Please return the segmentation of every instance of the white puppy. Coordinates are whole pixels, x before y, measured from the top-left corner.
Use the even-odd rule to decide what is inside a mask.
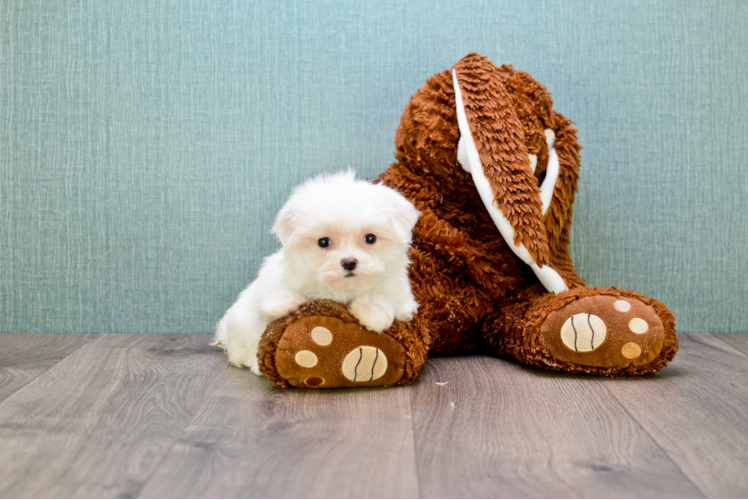
[[[217,325],[214,344],[226,347],[230,363],[240,367],[246,366],[259,375],[257,355],[259,341],[268,323],[289,313],[307,301],[324,298],[344,303],[361,324],[378,333],[390,327],[394,320],[410,320],[418,307],[411,290],[407,267],[412,230],[420,214],[415,207],[397,191],[386,186],[355,179],[355,173],[350,170],[344,173],[317,177],[296,188],[277,216],[272,231],[281,241],[283,248],[266,258],[255,281],[239,295],[237,302],[229,309]]]

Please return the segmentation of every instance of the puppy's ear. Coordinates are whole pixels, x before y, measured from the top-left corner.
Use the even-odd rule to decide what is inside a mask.
[[[296,210],[290,203],[286,203],[279,212],[271,229],[271,233],[275,234],[279,239],[283,246],[286,246],[293,234],[295,228]]]
[[[392,223],[397,237],[400,242],[404,244],[410,244],[412,237],[412,231],[417,222],[420,213],[410,201],[406,199],[403,195],[392,189],[391,204],[393,211]]]

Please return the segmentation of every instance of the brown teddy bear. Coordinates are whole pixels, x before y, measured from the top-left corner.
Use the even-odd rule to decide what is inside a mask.
[[[580,149],[572,122],[552,109],[553,100],[545,88],[528,74],[506,65],[498,68],[483,56],[471,53],[447,71],[435,75],[409,100],[396,133],[396,161],[377,180],[402,192],[423,213],[414,229],[410,273],[413,292],[421,308],[410,322],[397,321],[381,335],[361,327],[344,305],[325,300],[313,301],[269,325],[259,346],[260,371],[280,386],[327,388],[412,384],[427,356],[471,353],[508,354],[523,363],[574,373],[611,376],[648,374],[659,370],[676,355],[675,318],[663,303],[635,292],[613,288],[588,288],[573,266],[568,251],[571,216],[578,175]]]

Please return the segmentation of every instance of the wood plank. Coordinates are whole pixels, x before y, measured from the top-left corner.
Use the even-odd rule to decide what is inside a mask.
[[[597,378],[564,375],[523,366],[511,361],[482,356],[430,360],[413,392],[416,452],[422,497],[701,497],[700,493],[627,412],[605,389]],[[648,383],[638,385],[639,394],[646,394]]]
[[[699,488],[709,497],[748,497],[748,387],[748,356],[727,344],[727,335],[717,337],[707,334],[680,335],[680,350],[671,366],[656,376],[649,377],[649,383],[643,387],[636,380],[622,379],[604,381],[604,385],[625,407]]]
[[[0,333],[0,403],[41,374],[92,339],[94,335],[88,334],[66,333]]]
[[[230,367],[162,465],[141,493],[142,497],[405,497],[416,497],[418,493],[413,444],[409,388],[391,388],[332,390],[281,389],[245,370]]]
[[[8,398],[0,407],[0,497],[132,497],[137,493],[184,429],[227,366],[224,354],[208,348],[208,335],[172,335],[102,334],[67,357]]]

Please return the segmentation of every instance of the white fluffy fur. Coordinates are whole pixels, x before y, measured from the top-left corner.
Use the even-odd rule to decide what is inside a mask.
[[[420,213],[405,197],[391,188],[356,179],[353,170],[344,173],[317,177],[296,188],[278,215],[272,229],[284,247],[265,259],[256,280],[240,294],[238,299],[217,324],[214,343],[225,346],[231,363],[240,367],[246,366],[259,375],[257,356],[259,340],[268,323],[289,313],[306,301],[325,298],[346,304],[354,316],[370,330],[381,332],[389,327],[395,319],[410,320],[419,307],[411,291],[407,268],[409,261],[407,255],[411,242],[411,233]],[[342,259],[354,259],[358,261],[352,277],[341,265]],[[326,248],[319,247],[318,240],[329,237],[331,244]],[[375,244],[367,244],[364,237],[373,233],[376,237]]]

